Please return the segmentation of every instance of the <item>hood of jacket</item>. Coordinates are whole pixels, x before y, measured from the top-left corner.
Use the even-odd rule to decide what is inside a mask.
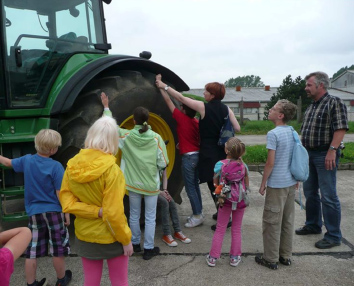
[[[139,133],[139,130],[144,126],[142,125],[135,125],[133,129],[130,132],[129,137],[129,141],[139,148],[147,149],[151,148],[152,145],[156,145],[156,141],[152,140],[153,137],[154,139],[154,132],[152,132],[151,128],[149,125],[149,130],[143,133]]]
[[[116,157],[110,154],[105,153],[101,151],[92,149],[81,149],[79,153],[74,157],[68,161],[66,171],[70,177],[70,179],[79,183],[85,183],[93,181],[97,179],[109,168],[116,163]]]

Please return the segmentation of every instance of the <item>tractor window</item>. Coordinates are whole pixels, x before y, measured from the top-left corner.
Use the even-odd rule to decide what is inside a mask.
[[[5,61],[8,89],[7,105],[11,108],[34,107],[44,106],[46,99],[51,87],[64,64],[75,53],[105,53],[95,49],[94,44],[103,42],[104,37],[100,9],[99,0],[72,0],[68,1],[58,0],[35,1],[21,0],[14,1],[6,0],[1,2],[6,19],[5,32]]]

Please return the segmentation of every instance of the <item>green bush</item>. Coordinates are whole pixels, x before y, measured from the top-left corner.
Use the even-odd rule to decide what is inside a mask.
[[[257,164],[264,164],[266,163],[267,155],[268,152],[266,148],[266,145],[254,145],[252,146],[246,146],[246,153],[243,157],[243,161],[244,160],[246,164],[252,165]],[[345,149],[341,152],[343,153],[343,157],[341,157],[339,163],[350,163],[354,162],[354,143],[345,143]]]
[[[275,124],[270,121],[266,120],[261,120],[263,121],[245,121],[245,123],[241,126],[241,130],[240,135],[263,135],[267,134],[267,132],[275,127],[274,125]],[[296,131],[300,134],[301,123],[299,123],[295,120],[288,122],[288,126],[289,125],[293,126]],[[354,122],[349,122],[349,131],[346,133],[354,133]]]

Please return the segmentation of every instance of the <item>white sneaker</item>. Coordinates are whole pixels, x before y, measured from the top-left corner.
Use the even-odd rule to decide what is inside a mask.
[[[187,224],[186,222],[185,227],[190,228],[195,227],[202,224],[204,222],[204,218],[202,215],[200,219],[193,217],[195,216],[193,216],[189,218]]]
[[[234,267],[236,267],[241,261],[241,257],[239,256],[230,256],[230,265]]]
[[[194,215],[192,214],[186,218],[187,223],[191,217]],[[201,216],[204,220],[205,218],[205,216],[203,212],[202,211]]]

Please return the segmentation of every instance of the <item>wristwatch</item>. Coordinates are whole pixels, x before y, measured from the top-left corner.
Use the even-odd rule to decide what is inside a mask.
[[[333,147],[335,146],[331,146],[330,145],[329,150],[332,150],[337,151],[338,148]]]
[[[166,92],[169,88],[169,87],[167,84],[164,88]]]

